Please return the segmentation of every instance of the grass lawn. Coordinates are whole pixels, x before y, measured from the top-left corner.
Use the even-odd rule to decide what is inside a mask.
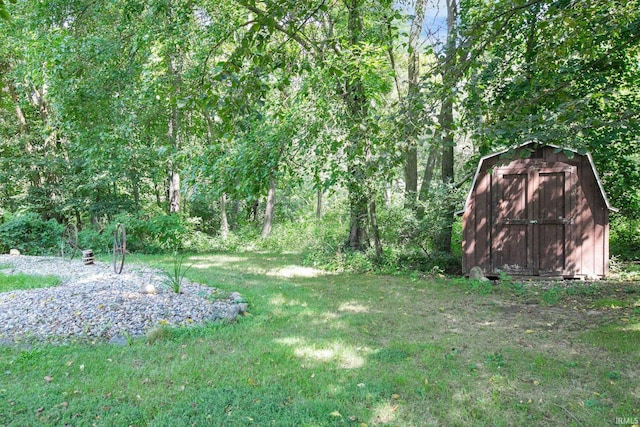
[[[370,426],[513,426],[517,425],[584,426],[638,424],[640,412],[640,284],[636,282],[590,285],[581,283],[535,287],[506,282],[499,286],[454,279],[402,275],[326,274],[300,266],[299,256],[270,254],[196,255],[189,258],[187,277],[229,292],[239,291],[249,303],[249,314],[235,322],[168,331],[150,345],[141,339],[128,346],[73,344],[58,346],[0,347],[0,425],[196,426],[330,426],[337,425]],[[171,257],[142,257],[145,261],[171,268]]]
[[[6,292],[12,290],[19,290],[41,288],[53,286],[57,286],[60,282],[60,279],[54,276],[31,276],[20,273],[11,275],[3,273],[3,265],[0,265],[0,292]]]

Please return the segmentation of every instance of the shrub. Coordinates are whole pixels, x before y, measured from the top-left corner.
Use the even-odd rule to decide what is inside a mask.
[[[78,244],[81,249],[92,249],[96,253],[107,253],[112,250],[113,242],[113,234],[109,233],[105,230],[100,231],[90,227],[85,227],[78,231]]]
[[[127,236],[127,250],[132,252],[149,253],[158,253],[167,252],[173,250],[184,250],[190,235],[194,232],[185,218],[178,214],[170,215],[164,214],[160,214],[145,218],[141,218],[135,217],[129,214],[123,214],[116,217],[112,223],[104,231],[111,240],[117,223],[124,224]]]
[[[64,227],[52,219],[48,221],[44,221],[38,214],[32,212],[28,212],[11,217],[6,223],[0,225],[0,251],[5,253],[14,248],[19,249],[23,254],[32,255],[48,255],[57,254],[60,249],[60,240]]]
[[[611,255],[616,257],[620,260],[626,261],[635,260],[640,260],[640,219],[630,219],[617,215],[611,217],[610,240],[610,251]]]
[[[259,249],[275,252],[282,252],[294,249],[304,249],[310,246],[315,239],[316,231],[315,219],[308,218],[301,215],[297,221],[275,224],[271,233],[267,238],[259,238],[256,244]],[[256,230],[257,236],[260,236],[260,230]]]

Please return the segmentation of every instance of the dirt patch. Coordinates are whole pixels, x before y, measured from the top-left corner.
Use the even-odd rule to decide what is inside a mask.
[[[603,320],[607,317],[604,312],[593,310],[580,310],[576,308],[556,307],[543,306],[536,304],[524,304],[500,301],[495,303],[501,312],[503,320],[520,324],[526,330],[569,331],[580,331],[592,327],[597,324],[602,324]]]
[[[515,349],[532,350],[560,360],[577,355],[591,354],[593,358],[601,357],[604,350],[584,342],[584,333],[607,325],[620,325],[636,323],[640,317],[640,283],[617,283],[558,282],[539,284],[528,283],[509,287],[495,283],[489,295],[478,295],[476,290],[469,291],[465,298],[458,298],[448,306],[441,307],[436,316],[429,316],[429,321],[433,322],[432,337],[439,339],[446,338],[458,352],[465,353],[464,348],[475,354],[476,360],[468,360],[475,363],[479,354],[490,354],[501,349]]]

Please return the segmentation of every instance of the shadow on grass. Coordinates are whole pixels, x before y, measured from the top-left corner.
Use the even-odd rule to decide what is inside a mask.
[[[22,357],[13,349],[1,361],[12,360],[1,391],[0,411],[6,410],[24,424],[34,424],[51,410],[64,421],[74,414],[87,413],[76,422],[98,419],[105,424],[168,425],[371,425],[604,425],[617,416],[640,416],[640,391],[632,369],[638,361],[637,347],[617,341],[638,342],[637,321],[628,321],[627,330],[594,328],[584,336],[582,330],[560,327],[565,319],[587,315],[575,310],[515,303],[502,294],[477,295],[466,285],[451,280],[358,274],[281,275],[268,273],[298,271],[300,256],[291,254],[194,255],[187,260],[189,278],[230,292],[239,291],[249,303],[249,314],[233,324],[214,324],[192,329],[178,328],[151,346],[140,342],[121,349],[74,347],[27,353]],[[145,257],[154,265],[171,266],[171,257]],[[94,380],[88,372],[109,372]],[[54,376],[52,384],[43,384],[43,376]],[[82,376],[75,367],[86,363]],[[68,403],[68,412],[63,413],[62,401]],[[102,396],[101,406],[91,409]],[[593,324],[596,317],[584,317]]]

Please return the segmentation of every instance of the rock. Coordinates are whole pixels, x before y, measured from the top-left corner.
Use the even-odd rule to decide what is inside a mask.
[[[141,286],[140,293],[147,294],[157,294],[157,290],[154,285],[149,283],[146,283]]]
[[[113,345],[122,346],[126,346],[128,345],[128,341],[126,337],[121,335],[115,335],[109,340],[109,344]]]
[[[12,249],[10,249],[9,255],[16,256],[20,256],[21,254],[21,253],[18,249],[14,248]]]
[[[94,268],[88,268],[78,259],[62,263],[59,257],[35,257],[24,255],[19,257],[0,254],[0,264],[12,265],[10,274],[23,272],[33,274],[60,276],[61,282],[58,286],[21,291],[0,293],[0,346],[21,341],[28,338],[54,343],[61,343],[74,339],[109,342],[121,346],[128,345],[133,337],[143,336],[146,332],[157,325],[178,326],[193,326],[219,320],[233,320],[247,308],[247,304],[240,294],[236,292],[223,299],[215,298],[215,289],[188,281],[183,282],[180,295],[164,286],[164,276],[160,271],[147,266],[143,270],[115,276],[111,265],[94,260]]]
[[[235,305],[231,305],[229,308],[228,315],[228,319],[232,321],[236,319],[236,318],[240,312],[239,306],[237,304]]]
[[[240,293],[236,292],[232,292],[230,295],[229,299],[233,301],[234,302],[239,303],[243,301],[244,300]]]
[[[248,308],[248,304],[246,303],[238,303],[238,312],[240,315],[244,315],[246,312]]]
[[[489,279],[485,277],[483,272],[481,268],[477,266],[473,266],[475,267],[472,267],[469,273],[469,279],[473,280],[488,281]]]

